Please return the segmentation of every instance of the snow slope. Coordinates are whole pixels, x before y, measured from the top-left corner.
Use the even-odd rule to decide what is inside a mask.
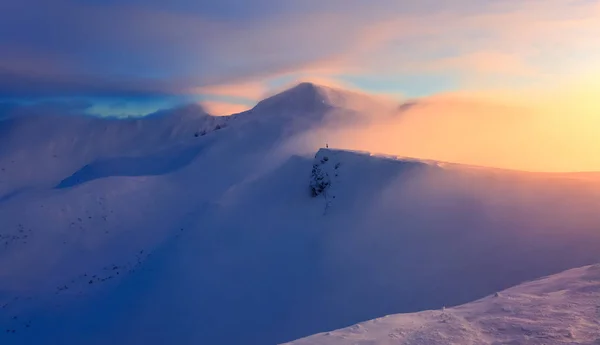
[[[196,137],[226,125],[230,118],[209,116],[197,104],[156,113],[144,118],[117,119],[113,118],[101,118],[63,113],[47,113],[46,109],[26,108],[0,121],[0,200],[24,189],[52,187],[63,179],[85,165],[101,159],[106,159],[110,157],[143,156],[173,147],[189,146]]]
[[[41,127],[38,117],[13,119],[20,124],[1,135],[4,162],[18,156],[23,174],[14,173],[12,179],[4,179],[6,195],[0,201],[0,331],[1,344],[275,344],[393,313],[418,311],[465,303],[524,281],[575,267],[600,262],[600,214],[600,182],[595,176],[531,174],[371,155],[366,153],[321,148],[331,126],[355,125],[370,114],[359,106],[371,102],[370,98],[303,83],[297,87],[262,102],[252,110],[221,119],[201,115],[177,116],[173,113],[137,120],[111,120],[111,132],[104,129],[107,120],[56,118]],[[330,180],[326,192],[311,196],[315,167]],[[58,159],[54,167],[49,165],[56,146],[73,157]],[[206,122],[207,134],[195,136]],[[41,132],[29,142],[26,134]],[[300,109],[296,105],[311,102],[312,106]],[[227,124],[216,131],[216,120]]]
[[[578,268],[522,284],[479,300],[461,306],[411,314],[401,314],[387,316],[339,330],[320,334],[289,343],[291,345],[322,345],[367,344],[379,345],[394,344],[419,345],[452,344],[584,344],[600,344],[600,265]]]

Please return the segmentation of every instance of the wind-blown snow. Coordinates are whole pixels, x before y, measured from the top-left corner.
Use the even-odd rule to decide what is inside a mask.
[[[253,110],[228,117],[213,117],[198,111],[161,114],[144,119],[126,120],[62,117],[22,117],[5,120],[11,127],[0,136],[3,173],[0,203],[0,344],[269,344],[280,343],[389,314],[433,309],[465,303],[527,280],[600,261],[600,214],[600,182],[595,176],[530,174],[370,155],[365,153],[322,148],[332,127],[355,125],[368,115],[356,105],[367,101],[350,93],[304,84],[258,104]],[[311,170],[318,164],[331,180],[326,193],[311,195]],[[303,109],[295,105],[316,101]]]
[[[322,345],[367,344],[377,345],[398,344],[415,345],[458,344],[462,345],[475,344],[600,344],[600,265],[574,269],[551,276],[525,283],[474,302],[452,308],[447,308],[410,314],[401,314],[387,316],[339,330],[320,334],[289,343],[289,345]]]

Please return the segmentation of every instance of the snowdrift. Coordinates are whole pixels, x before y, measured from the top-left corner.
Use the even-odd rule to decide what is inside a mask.
[[[526,283],[461,306],[411,314],[390,315],[336,331],[324,333],[288,343],[294,345],[390,344],[490,344],[597,344],[600,340],[600,326],[597,301],[600,297],[600,264],[574,269]]]

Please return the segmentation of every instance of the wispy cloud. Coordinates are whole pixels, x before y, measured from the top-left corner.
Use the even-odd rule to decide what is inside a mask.
[[[191,92],[201,94],[215,96],[224,96],[248,99],[249,100],[256,100],[264,97],[267,91],[265,85],[259,82],[239,82],[241,83],[227,84],[221,84],[198,87],[192,89]]]
[[[321,0],[289,1],[261,0],[245,3],[232,0],[217,3],[182,0],[166,3],[153,0],[145,2],[89,2],[25,0],[0,3],[0,30],[12,34],[0,36],[3,53],[0,61],[0,97],[84,94],[94,95],[143,94],[148,95],[214,93],[254,99],[268,91],[273,80],[295,75],[341,81],[350,76],[384,77],[395,82],[405,91],[410,91],[411,85],[402,83],[406,75],[435,75],[456,80],[456,84],[483,87],[509,86],[556,80],[557,75],[583,74],[600,57],[600,7],[597,1],[556,0],[538,1],[492,1],[470,0],[401,2],[388,0],[361,1]]]
[[[251,108],[247,105],[217,101],[204,101],[200,103],[202,106],[209,114],[218,116],[225,115],[229,115],[237,113],[242,112]]]

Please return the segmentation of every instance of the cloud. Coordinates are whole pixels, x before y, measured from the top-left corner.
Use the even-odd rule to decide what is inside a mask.
[[[496,91],[464,91],[438,95],[418,100],[409,107],[404,108],[397,116],[374,122],[370,125],[335,131],[326,138],[331,146],[449,162],[532,171],[600,171],[600,143],[597,139],[597,130],[600,126],[600,106],[596,95],[600,82],[594,84],[569,84],[563,89]]]
[[[256,101],[264,97],[267,91],[263,83],[255,82],[242,82],[238,84],[229,84],[213,85],[195,88],[190,91],[194,93],[215,96],[222,96],[239,98]]]
[[[177,95],[183,93],[184,87],[169,81],[135,78],[114,78],[108,79],[94,75],[70,75],[66,74],[15,72],[0,69],[0,98],[30,98],[89,96],[114,97],[153,97],[169,95]]]
[[[408,74],[445,75],[465,84],[477,84],[481,87],[504,85],[510,87],[523,83],[536,84],[543,78],[545,83],[563,75],[575,73],[584,74],[586,69],[595,67],[600,51],[596,48],[600,42],[600,27],[596,24],[600,19],[600,7],[597,2],[572,1],[524,2],[505,1],[489,4],[481,11],[467,13],[463,8],[456,11],[433,11],[427,16],[402,16],[386,21],[377,22],[360,36],[360,48],[350,55],[369,75],[383,75],[400,78]]]
[[[0,97],[83,94],[94,95],[130,95],[193,94],[203,90],[219,94],[231,89],[234,95],[255,99],[269,80],[292,75],[310,75],[334,79],[340,75],[357,75],[398,77],[409,74],[443,74],[469,84],[505,84],[527,82],[559,72],[563,75],[593,63],[600,35],[598,3],[590,1],[491,1],[471,0],[402,2],[387,0],[363,1],[315,0],[279,2],[274,0],[260,0],[249,3],[232,0],[217,3],[180,0],[167,3],[154,0],[145,2],[88,2],[25,0],[0,4],[0,30],[13,33],[0,38],[4,53],[0,60],[2,71]],[[224,89],[223,85],[238,85]]]
[[[200,103],[202,106],[209,114],[219,116],[225,115],[229,115],[242,112],[248,110],[250,107],[246,105],[233,103],[229,103],[220,101],[204,101]]]
[[[0,102],[0,120],[11,118],[27,116],[75,116],[86,115],[86,111],[92,107],[92,103],[82,100],[64,100],[62,101],[41,101],[28,104],[24,104],[8,101]]]
[[[444,58],[422,64],[420,68],[422,71],[430,73],[450,71],[459,71],[466,74],[508,75],[515,76],[533,76],[538,74],[539,70],[528,64],[516,55],[495,51],[477,51],[462,55]]]
[[[118,84],[130,77],[130,85],[158,74],[162,77],[147,79],[178,85],[177,91],[250,80],[254,78],[263,79],[284,74],[340,67],[340,59],[354,43],[354,36],[370,22],[366,19],[349,23],[349,13],[338,15],[336,0],[328,3],[299,2],[278,6],[272,1],[253,2],[252,6],[239,3],[227,10],[223,7],[199,4],[191,1],[178,1],[172,6],[149,1],[143,5],[112,2],[73,3],[66,0],[56,0],[51,6],[39,0],[26,0],[16,4],[4,5],[0,14],[0,27],[15,33],[10,37],[2,37],[0,43],[10,54],[10,58],[0,59],[0,67],[17,77],[26,79],[29,86],[48,85],[52,78],[44,78],[49,69],[59,85],[56,92],[70,93],[71,88],[64,88],[65,79],[84,80],[107,84]],[[58,63],[40,69],[30,56],[43,56]],[[239,14],[241,20],[232,21],[227,15],[234,17]],[[95,89],[89,86],[87,92],[96,93]],[[15,73],[26,69],[27,74]],[[143,84],[139,93],[145,93]]]

